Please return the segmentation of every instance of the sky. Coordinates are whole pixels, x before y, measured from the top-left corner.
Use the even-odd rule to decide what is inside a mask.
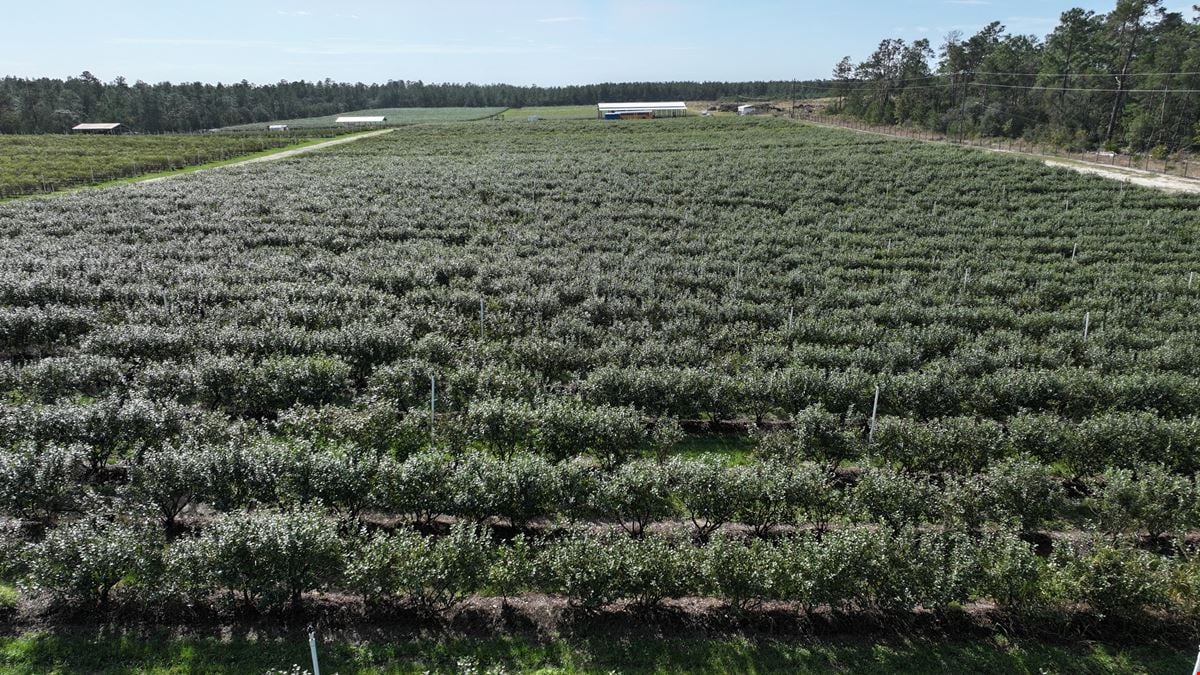
[[[1012,33],[1047,35],[1063,10],[1077,6],[1101,12],[1111,10],[1116,0],[688,0],[432,0],[387,2],[372,0],[124,0],[115,3],[69,0],[0,0],[0,75],[67,77],[87,70],[106,82],[120,75],[132,81],[272,82],[290,80],[470,82],[552,86],[614,81],[806,79],[828,77],[835,63],[847,54],[857,62],[868,56],[882,38],[930,39],[936,47],[949,30],[970,34],[994,19],[1003,22]],[[1192,0],[1168,0],[1167,6],[1190,17]]]

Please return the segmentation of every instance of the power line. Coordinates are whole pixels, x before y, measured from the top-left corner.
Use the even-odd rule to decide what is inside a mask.
[[[899,87],[895,90],[899,92],[914,90],[925,89],[934,89],[945,88],[953,86],[958,86],[962,83],[946,83],[944,84],[927,85],[907,86]],[[850,90],[853,91],[868,91],[881,84],[891,84],[895,81],[883,80],[877,81],[862,81],[860,87]]]
[[[947,83],[945,84],[932,85],[912,86],[907,86],[900,89],[900,91],[906,91],[918,89],[934,89],[945,88],[955,86],[959,86],[954,83]]]
[[[1183,76],[1200,75],[1200,71],[1189,71],[1185,72],[1132,72],[1123,74],[1117,73],[1066,73],[1067,77],[1110,77],[1114,78],[1123,76],[1128,77],[1167,76]],[[1040,76],[1053,77],[1063,77],[1063,73],[1046,72],[1040,73],[1029,73],[986,71],[966,71],[972,74],[983,76],[1023,76],[1036,77]]]
[[[1032,118],[1004,109],[998,107],[992,104],[984,104],[985,108],[990,109],[1001,114],[1014,117],[1036,124],[1041,124],[1045,123],[1045,120]]]
[[[895,83],[943,78],[960,77],[964,75],[987,76],[1049,77],[1062,77],[1064,73],[1046,72],[1035,73],[1023,72],[977,71],[966,70],[911,78],[889,78],[867,79],[860,78],[838,79],[828,80],[830,84],[843,83],[872,83],[884,81],[889,81]],[[1117,73],[1068,73],[1065,75],[1072,78],[1093,77],[1111,78],[1122,77],[1135,78],[1157,76],[1189,76],[1200,75],[1200,71],[1182,71],[1180,72],[1131,72],[1123,74]]]
[[[1103,88],[1070,87],[1013,85],[973,82],[968,82],[967,86],[1050,91],[1064,91],[1104,93],[1108,92],[1117,93],[1148,93],[1159,94],[1170,93],[1191,94],[1200,93],[1200,89],[1125,89]]]
[[[893,82],[900,82],[917,81],[933,79],[945,77],[952,77],[952,74],[936,74],[926,76],[907,78],[883,78],[873,79],[853,78],[841,79],[835,78],[828,82],[835,83],[847,83],[856,82],[869,83],[886,80]]]

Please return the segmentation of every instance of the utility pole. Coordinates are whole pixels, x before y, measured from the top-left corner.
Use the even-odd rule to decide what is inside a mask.
[[[1155,132],[1155,134],[1160,143],[1162,142],[1165,118],[1165,110],[1168,91],[1164,84],[1162,95],[1160,114],[1160,120]]]
[[[791,85],[791,93],[792,103],[789,116],[791,118],[795,118],[795,112],[797,103],[796,94],[796,80],[793,78]]]
[[[960,71],[959,75],[962,80],[961,106],[960,108],[959,141],[961,145],[965,142],[965,114],[967,91],[967,84],[965,76],[965,71]]]

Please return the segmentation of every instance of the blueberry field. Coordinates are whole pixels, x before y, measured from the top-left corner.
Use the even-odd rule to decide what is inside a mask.
[[[359,617],[450,616],[492,600],[588,613],[700,608],[729,617],[866,617],[897,626],[931,613],[950,622],[1003,617],[1007,625],[1091,635],[1119,629],[1176,642],[1200,620],[1200,492],[1200,199],[1131,187],[1018,159],[762,119],[691,118],[630,124],[563,121],[421,125],[292,159],[0,207],[0,579],[18,589],[8,611],[23,620],[46,607],[141,616],[279,616],[337,605]]]
[[[299,136],[290,133],[277,135],[247,134],[171,134],[139,136],[78,135],[0,135],[0,198],[50,192],[82,185],[96,184],[155,172],[176,170],[191,166],[221,161],[303,142],[312,135]]]
[[[345,116],[362,116],[366,117],[383,116],[388,119],[384,124],[371,126],[395,126],[413,124],[442,123],[455,123],[486,119],[504,113],[505,107],[446,107],[440,108],[422,107],[420,108],[383,108],[334,113],[322,116],[305,118],[280,120],[267,123],[258,123],[238,125],[225,128],[224,131],[246,131],[263,130],[274,123],[288,125],[290,129],[316,129],[337,127],[337,118]]]

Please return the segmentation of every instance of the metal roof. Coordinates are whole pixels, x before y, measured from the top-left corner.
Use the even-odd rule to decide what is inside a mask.
[[[603,112],[608,111],[643,111],[666,110],[681,110],[686,111],[687,107],[685,102],[628,102],[626,103],[597,103],[598,109]]]
[[[73,127],[72,130],[81,131],[112,130],[121,126],[121,123],[82,123]]]
[[[345,116],[336,118],[336,123],[379,123],[386,122],[387,118],[384,116]]]

